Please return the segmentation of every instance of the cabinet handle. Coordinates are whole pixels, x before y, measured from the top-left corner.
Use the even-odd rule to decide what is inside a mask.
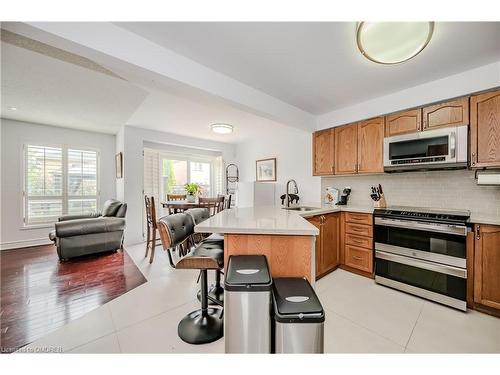
[[[358,260],[363,260],[363,258],[358,256],[353,256],[353,259]]]
[[[334,172],[335,170],[335,168],[333,164],[331,167],[331,171]]]
[[[479,240],[480,240],[481,235],[480,232],[480,225],[477,225],[476,228],[476,239]]]
[[[476,163],[476,157],[474,151],[471,155],[471,159],[472,165],[475,165]]]

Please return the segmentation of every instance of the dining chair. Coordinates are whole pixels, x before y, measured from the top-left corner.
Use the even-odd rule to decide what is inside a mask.
[[[200,197],[199,200],[199,204],[208,207],[210,211],[210,216],[212,216],[220,212],[224,209],[224,203],[225,199],[224,195],[219,197],[206,197],[208,198]]]
[[[224,209],[228,209],[231,208],[231,203],[232,195],[230,194],[226,195],[218,194],[217,196],[218,198],[223,197],[225,198],[224,203]]]
[[[151,264],[154,259],[156,241],[160,241],[160,238],[157,238],[157,230],[158,230],[156,218],[156,213],[155,200],[153,196],[149,197],[145,194],[145,203],[147,227],[146,248],[145,257],[147,257],[150,249],[151,250],[151,254],[149,263]]]
[[[186,200],[187,196],[186,194],[167,194],[167,201],[173,201]],[[169,214],[172,214],[180,212],[181,210],[173,208],[169,208],[168,210]]]

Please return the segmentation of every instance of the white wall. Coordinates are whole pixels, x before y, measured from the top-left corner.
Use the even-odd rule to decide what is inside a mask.
[[[256,160],[277,157],[276,205],[281,204],[280,196],[286,192],[286,182],[292,178],[297,181],[301,203],[311,202],[312,203],[320,201],[320,177],[312,177],[312,133],[292,128],[283,127],[278,129],[272,129],[251,141],[237,145],[236,164],[238,165],[240,174],[240,180],[242,184],[248,184],[256,180]],[[252,203],[243,202],[244,206]]]
[[[423,105],[434,102],[500,86],[500,62],[487,65],[473,69],[441,79],[433,81],[414,87],[340,109],[316,117],[316,128],[318,130],[370,118],[376,116]]]
[[[123,188],[123,200],[128,203],[127,220],[127,225],[125,233],[125,245],[139,243],[143,241],[142,231],[143,225],[143,159],[142,152],[145,144],[156,143],[173,145],[208,150],[217,151],[221,153],[224,160],[229,163],[234,161],[235,151],[235,146],[231,144],[216,142],[163,132],[161,132],[128,126],[124,126],[117,138],[117,151],[123,150],[124,154],[124,178],[117,181],[117,191]],[[189,129],[186,129],[186,133],[189,133]]]
[[[23,228],[23,214],[22,195],[23,191],[22,160],[23,145],[28,143],[58,145],[67,145],[77,147],[91,147],[100,150],[100,205],[107,199],[115,198],[116,187],[114,169],[115,139],[114,135],[103,134],[16,121],[1,118],[0,126],[2,147],[1,148],[1,202],[2,208],[1,212],[2,222],[0,244],[2,249],[34,245],[48,243],[48,234],[54,225],[47,226],[42,228],[30,229]]]

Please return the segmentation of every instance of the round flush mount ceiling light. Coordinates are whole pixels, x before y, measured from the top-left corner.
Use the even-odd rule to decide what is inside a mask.
[[[376,63],[383,64],[396,64],[404,62],[418,55],[427,45],[430,41],[434,30],[434,22],[359,22],[357,28],[357,45],[362,54],[368,59]]]
[[[233,126],[229,124],[219,123],[214,123],[216,124],[212,124],[211,127],[212,131],[219,134],[229,134],[233,132]]]

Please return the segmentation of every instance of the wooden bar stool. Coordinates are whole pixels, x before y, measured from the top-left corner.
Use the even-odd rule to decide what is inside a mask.
[[[220,212],[224,209],[224,203],[225,197],[223,196],[213,198],[209,197],[206,198],[202,197],[199,198],[199,203],[202,204],[206,205],[207,209],[208,207],[210,211],[210,216],[212,216]]]
[[[172,249],[181,244],[186,242],[194,234],[194,223],[192,219],[188,214],[182,213],[172,215],[168,215],[160,219],[158,224],[160,235],[164,249],[168,252],[169,258],[172,266],[177,269],[199,269],[201,278],[201,308],[190,313],[181,320],[178,325],[178,335],[184,341],[193,344],[200,344],[209,343],[220,339],[223,335],[223,310],[212,307],[208,307],[208,302],[211,298],[208,294],[208,270],[219,270],[223,268],[224,259],[223,252],[223,247],[214,243],[206,244],[202,243],[176,262],[173,259]]]
[[[224,290],[221,284],[221,275],[223,274],[221,270],[217,269],[215,272],[215,284],[210,286],[209,292],[209,296],[213,299],[223,303],[224,299]],[[207,238],[203,238],[203,236],[198,236],[202,233],[194,233],[194,238],[199,241],[198,243],[203,245],[207,248],[214,245],[217,250],[220,248],[224,249],[224,237],[219,235],[215,236],[211,235]],[[194,208],[185,211],[186,214],[190,215],[193,221],[194,225],[196,225],[210,218],[209,209],[207,208]],[[198,294],[198,299],[201,299],[200,294]],[[216,303],[211,300],[211,304]]]

